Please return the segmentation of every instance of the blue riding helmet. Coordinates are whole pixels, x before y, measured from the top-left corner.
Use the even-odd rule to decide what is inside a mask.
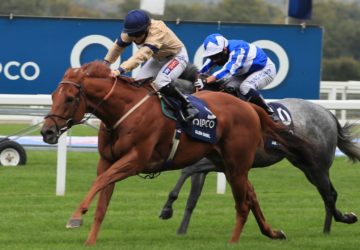
[[[125,15],[123,33],[132,34],[137,34],[145,32],[150,23],[150,18],[146,12],[142,10],[138,9],[136,9],[128,12],[126,16]]]

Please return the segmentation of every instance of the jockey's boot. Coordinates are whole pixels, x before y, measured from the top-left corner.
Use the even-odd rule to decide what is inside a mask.
[[[279,122],[280,120],[280,119],[270,106],[267,104],[259,92],[253,89],[250,89],[250,90],[245,96],[249,102],[253,103],[259,106],[265,110],[267,112],[274,122]]]
[[[159,90],[161,94],[163,94],[166,96],[174,98],[180,101],[181,103],[182,109],[180,112],[181,118],[182,116],[183,121],[187,122],[191,120],[193,118],[199,113],[199,110],[191,104],[187,98],[179,89],[172,85],[171,84],[167,84],[167,85],[163,87]]]

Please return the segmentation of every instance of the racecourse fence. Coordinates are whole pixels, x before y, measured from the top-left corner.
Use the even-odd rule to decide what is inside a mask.
[[[360,81],[335,82],[321,81],[320,100],[310,100],[334,112],[342,124],[346,122],[360,124]],[[51,99],[51,95],[24,95],[0,94],[0,123],[17,123],[40,124],[44,117],[49,111],[52,103]],[[60,137],[57,149],[57,170],[56,195],[65,195],[66,160],[66,154],[68,147],[67,132]],[[218,174],[217,193],[225,193],[226,182],[224,174]],[[91,119],[89,123],[97,124],[100,122],[96,119]]]

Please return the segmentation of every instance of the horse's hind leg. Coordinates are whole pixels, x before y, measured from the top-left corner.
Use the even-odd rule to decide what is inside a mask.
[[[250,182],[248,182],[247,197],[248,201],[250,205],[250,208],[256,219],[258,225],[262,233],[272,239],[286,239],[286,237],[283,231],[281,230],[272,230],[269,224],[266,223],[266,220],[261,210],[259,202],[258,202],[256,194],[254,189]]]
[[[189,196],[187,202],[183,218],[181,224],[178,229],[177,234],[181,235],[186,233],[192,214],[193,211],[201,194],[205,180],[207,173],[196,173],[191,176],[191,188]]]
[[[301,168],[304,172],[307,178],[318,190],[324,202],[326,215],[325,216],[323,231],[326,234],[330,233],[331,229],[332,218],[334,217],[335,221],[350,224],[357,222],[357,216],[353,213],[346,213],[344,214],[336,208],[337,193],[330,180],[328,170],[322,170],[314,168],[306,168]],[[309,169],[313,170],[310,172],[308,172]]]
[[[333,198],[332,200],[333,202],[329,204],[325,203],[326,211],[326,215],[323,232],[326,233],[330,233],[331,227],[331,216],[332,214],[335,220],[335,221],[344,223],[348,224],[352,224],[358,221],[356,214],[352,213],[353,212],[343,214],[341,211],[336,208],[337,194],[337,193],[330,180],[329,179],[331,192]]]

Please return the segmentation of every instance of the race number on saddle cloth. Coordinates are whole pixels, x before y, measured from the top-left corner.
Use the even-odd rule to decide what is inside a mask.
[[[294,125],[291,113],[290,112],[287,107],[280,103],[275,102],[271,102],[267,104],[271,107],[273,111],[277,116],[282,124],[288,127],[289,132],[294,133]],[[265,148],[272,149],[276,149],[280,147],[279,143],[269,138],[267,138],[265,142]]]
[[[189,136],[194,139],[200,140],[204,142],[213,144],[216,143],[216,130],[217,120],[215,115],[211,111],[208,107],[206,103],[200,99],[196,97],[191,95],[187,95],[188,100],[199,110],[199,113],[191,120],[187,122],[183,121],[181,112],[181,104],[177,99],[167,97],[166,100],[171,104],[166,106],[166,101],[161,99],[162,110],[165,116],[171,119],[176,120],[177,124],[176,126],[179,131],[183,131]],[[172,109],[169,109],[169,105]]]

